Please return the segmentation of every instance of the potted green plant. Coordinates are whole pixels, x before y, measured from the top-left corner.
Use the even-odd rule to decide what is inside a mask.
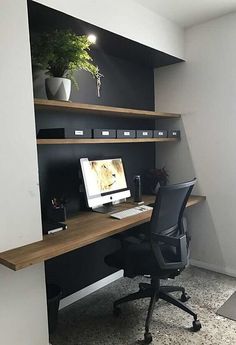
[[[68,101],[70,97],[71,87],[71,81],[77,89],[79,88],[78,84],[73,75],[74,72],[78,70],[84,70],[88,72],[96,79],[97,84],[98,98],[100,94],[101,79],[102,75],[99,71],[99,67],[92,63],[92,58],[89,53],[90,47],[92,43],[87,36],[83,35],[80,36],[70,31],[54,30],[55,31],[34,35],[33,34],[31,42],[32,50],[32,60],[33,70],[39,69],[45,71],[50,77],[45,80],[46,91],[48,99],[52,99]]]
[[[145,172],[142,177],[143,185],[143,192],[147,194],[156,194],[160,186],[164,186],[167,185],[169,177],[169,175],[165,167],[158,169],[152,169]]]

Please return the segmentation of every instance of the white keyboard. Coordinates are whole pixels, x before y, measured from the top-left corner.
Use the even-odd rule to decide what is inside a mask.
[[[145,212],[149,211],[153,209],[152,207],[145,205],[141,205],[143,206],[139,206],[122,211],[110,214],[110,218],[111,217],[118,219],[122,219],[139,214]]]

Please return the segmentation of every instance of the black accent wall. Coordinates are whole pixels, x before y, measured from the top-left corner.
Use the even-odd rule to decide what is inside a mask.
[[[141,173],[145,170],[154,167],[155,145],[151,143],[140,144],[125,144],[80,145],[44,145],[38,146],[39,168],[42,209],[45,213],[47,207],[53,195],[60,195],[65,196],[68,200],[67,210],[69,216],[79,210],[79,199],[78,162],[81,157],[101,158],[118,157],[122,157],[129,185],[132,190],[132,179],[135,174]],[[153,69],[145,67],[101,53],[97,51],[94,55],[94,60],[99,66],[104,76],[102,84],[101,97],[97,98],[95,81],[89,74],[80,72],[76,74],[76,78],[80,86],[79,92],[75,88],[72,93],[71,100],[93,104],[98,104],[143,109],[153,110],[154,104]],[[76,112],[56,111],[48,111],[42,110],[36,112],[36,127],[37,131],[42,128],[64,127],[77,129],[82,128],[141,129],[153,129],[155,124],[153,120],[133,119],[92,115],[87,114],[78,116]],[[35,97],[40,98],[46,98],[43,78],[38,78],[35,84]]]
[[[155,145],[151,143],[123,144],[81,145],[38,145],[39,174],[42,210],[44,216],[54,195],[66,197],[67,201],[67,213],[69,217],[79,211],[81,202],[80,198],[79,161],[80,157],[99,158],[122,157],[129,187],[133,189],[132,179],[135,174],[141,174],[144,170],[153,168],[155,164]],[[73,90],[71,100],[95,104],[100,104],[153,110],[153,69],[138,66],[117,58],[96,52],[95,60],[104,75],[102,87],[101,98],[97,98],[94,80],[87,73],[78,73],[78,80],[80,87],[80,91]],[[56,283],[62,286],[64,297],[116,271],[104,265],[104,256],[116,249],[119,244],[116,240],[108,238],[86,247],[47,261],[45,265],[47,281]],[[36,123],[37,131],[41,128],[63,127],[74,128],[100,128],[133,129],[147,129],[154,128],[154,121],[139,119],[113,118],[104,116],[86,115],[78,115],[74,112],[46,111],[36,111]],[[35,97],[45,97],[43,80],[38,80]]]
[[[67,211],[68,217],[79,212],[82,204],[80,195],[79,162],[80,157],[99,158],[122,157],[129,187],[133,189],[132,179],[135,174],[141,174],[147,170],[155,167],[155,144],[150,143],[140,144],[112,144],[90,145],[38,145],[38,151],[39,173],[42,213],[44,217],[52,197],[56,195],[66,197],[67,201]],[[95,61],[104,77],[102,81],[101,98],[97,98],[95,81],[87,72],[77,72],[76,77],[80,90],[72,89],[71,101],[131,108],[154,110],[154,81],[153,68],[141,59],[130,59],[130,53],[127,58],[122,54],[111,53],[107,53],[104,49],[97,49],[91,52]],[[63,290],[63,297],[73,293],[116,271],[104,265],[104,256],[116,249],[120,245],[116,240],[109,238],[50,260],[45,263],[46,271],[46,280],[60,285]],[[76,112],[36,110],[36,125],[37,131],[42,128],[63,127],[76,128],[153,129],[155,125],[154,121],[150,120],[100,116],[87,114],[78,116]],[[64,28],[74,27],[84,22],[30,1],[29,6],[29,13],[30,33],[46,31],[50,26],[60,28],[63,22]],[[45,75],[34,76],[34,96],[38,98],[46,98],[44,87]],[[130,51],[134,42],[125,39]],[[166,56],[166,63],[170,62],[170,55],[162,54],[162,60]],[[109,46],[110,52],[113,48],[106,42],[105,46]],[[107,35],[97,38],[100,40]],[[98,29],[94,26],[94,32]],[[174,57],[172,63],[176,62]]]

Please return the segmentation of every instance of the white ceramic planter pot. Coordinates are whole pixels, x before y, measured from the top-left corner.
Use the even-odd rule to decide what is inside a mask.
[[[45,83],[47,98],[51,100],[57,100],[68,101],[70,97],[71,89],[71,80],[66,78],[52,77],[45,79]]]

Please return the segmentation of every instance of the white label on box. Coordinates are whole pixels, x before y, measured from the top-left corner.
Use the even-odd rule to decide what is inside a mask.
[[[109,131],[102,131],[102,135],[107,136],[109,135]]]
[[[130,136],[130,132],[124,132],[124,136]]]
[[[143,132],[143,134],[142,132],[143,136],[147,136],[148,134],[148,132]]]
[[[75,130],[74,134],[77,135],[83,135],[84,134],[83,130]]]

